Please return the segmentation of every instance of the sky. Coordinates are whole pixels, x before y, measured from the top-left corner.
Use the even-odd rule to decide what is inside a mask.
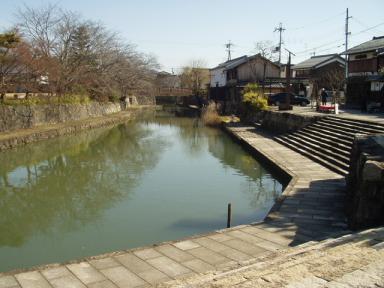
[[[249,0],[111,0],[60,0],[54,1],[30,0],[0,0],[0,32],[5,30],[17,22],[17,10],[24,5],[36,8],[52,3],[64,9],[80,13],[83,18],[101,22],[108,28],[119,33],[124,40],[135,45],[138,51],[156,56],[163,70],[177,73],[183,67],[198,59],[203,61],[209,69],[228,59],[225,45],[229,40],[234,44],[231,58],[255,54],[255,43],[261,41],[270,41],[277,46],[279,39],[279,33],[273,31],[281,22],[285,30],[282,35],[285,48],[297,55],[292,57],[292,63],[298,63],[314,55],[341,53],[344,49],[346,8],[349,8],[349,30],[351,34],[348,47],[352,47],[366,41],[371,40],[373,36],[384,36],[384,0],[324,0],[320,1],[284,0],[267,1]],[[287,54],[284,49],[281,62],[287,63]]]

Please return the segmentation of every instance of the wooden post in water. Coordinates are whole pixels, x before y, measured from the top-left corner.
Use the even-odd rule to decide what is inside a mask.
[[[227,215],[227,228],[230,228],[231,226],[231,203],[228,204]]]

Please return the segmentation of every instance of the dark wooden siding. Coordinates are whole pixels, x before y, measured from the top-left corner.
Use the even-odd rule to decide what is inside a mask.
[[[368,72],[377,72],[377,67],[378,69],[377,62],[377,58],[370,58],[372,59],[367,59],[359,60],[349,61],[348,66],[349,73]]]

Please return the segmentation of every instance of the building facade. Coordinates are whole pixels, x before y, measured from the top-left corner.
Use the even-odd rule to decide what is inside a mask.
[[[351,105],[360,105],[362,109],[366,109],[366,106],[371,103],[375,103],[384,109],[384,36],[380,37],[373,37],[373,39],[351,48],[345,52],[348,58],[348,70],[347,93],[347,103]]]
[[[210,70],[210,78],[211,76],[209,98],[221,104],[223,112],[230,113],[236,112],[242,99],[242,92],[245,86],[249,83],[256,83],[263,86],[267,78],[272,77],[279,77],[280,73],[280,66],[265,58],[258,54],[251,56],[244,56],[225,62]]]
[[[293,67],[296,79],[301,83],[300,89],[305,89],[305,91],[301,90],[299,94],[304,95],[313,99],[318,99],[319,90],[323,88],[327,90],[341,90],[343,87],[345,76],[345,59],[338,54],[329,54],[327,55],[322,55],[314,56],[304,61],[299,63]]]

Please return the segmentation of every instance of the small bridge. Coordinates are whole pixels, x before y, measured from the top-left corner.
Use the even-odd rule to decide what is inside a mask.
[[[183,88],[172,88],[164,87],[162,88],[157,88],[155,93],[155,97],[167,97],[171,96],[176,97],[183,97],[192,96],[193,94],[191,89]]]
[[[190,101],[193,97],[193,93],[191,89],[181,88],[172,88],[165,87],[161,88],[157,88],[155,91],[155,96],[156,104],[171,104],[184,105],[188,105]]]

